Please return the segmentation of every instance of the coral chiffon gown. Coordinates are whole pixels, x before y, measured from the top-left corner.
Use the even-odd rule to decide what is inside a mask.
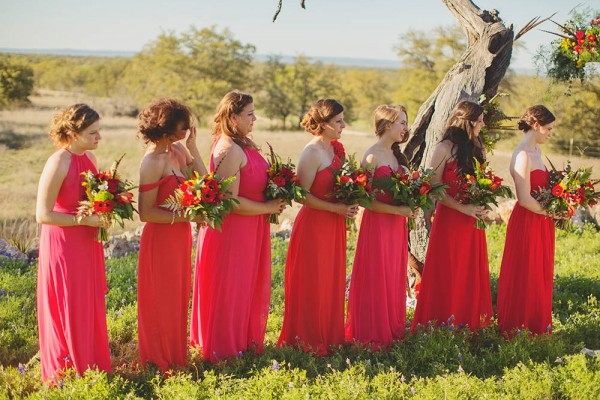
[[[42,224],[40,234],[37,295],[38,326],[40,346],[41,372],[43,381],[57,381],[65,368],[74,368],[80,376],[89,368],[107,371],[111,371],[106,319],[105,295],[108,289],[106,282],[104,256],[102,243],[97,241],[98,228],[88,226],[59,226]],[[96,168],[86,154],[80,155],[71,153],[71,159],[69,169],[60,189],[52,211],[75,215],[80,201],[85,199],[85,191],[81,184],[83,180],[82,172],[90,170],[96,173]]]
[[[513,330],[525,328],[536,334],[551,332],[552,324],[552,303],[553,281],[555,234],[554,221],[543,215],[531,212],[517,203],[512,212],[507,228],[505,245],[498,285],[497,308],[498,323],[501,331],[511,334]],[[530,172],[531,189],[549,186],[549,171],[537,169]]]
[[[346,340],[371,345],[373,349],[390,347],[393,340],[401,339],[405,329],[406,315],[406,294],[408,251],[408,233],[404,216],[380,213],[365,209],[360,228],[351,278],[345,332]],[[382,165],[374,173],[374,180],[391,175],[390,167]],[[389,204],[393,204],[390,193],[377,194],[377,200]]]
[[[286,261],[285,280],[285,305],[282,331],[277,346],[289,345],[300,346],[303,350],[322,355],[328,354],[330,346],[341,345],[344,341],[344,311],[346,255],[346,232],[345,217],[335,213],[303,206],[296,217],[292,230]],[[310,189],[310,193],[322,200],[330,202],[336,201],[327,195],[333,191],[333,170],[341,166],[339,156],[335,156],[330,166],[318,172]]]
[[[271,275],[270,228],[267,214],[247,216],[230,213],[224,217],[221,231],[206,227],[201,228],[199,232],[195,268],[191,323],[191,345],[201,348],[203,358],[213,362],[234,356],[241,356],[244,351],[251,349],[262,352],[270,303]],[[268,164],[257,150],[244,148],[248,163],[240,170],[239,196],[255,201],[265,202],[263,193],[268,181],[267,172]],[[214,163],[211,155],[210,168],[214,171]]]
[[[412,322],[412,331],[416,329],[417,325],[425,325],[429,322],[470,328],[472,330],[488,326],[493,315],[485,231],[474,227],[475,219],[438,202],[432,227],[425,260],[420,292]],[[449,161],[444,168],[442,182],[449,186],[447,194],[454,197],[459,191],[459,174],[456,161]]]
[[[186,363],[188,346],[187,333],[188,311],[191,286],[191,257],[192,245],[191,226],[190,222],[166,223],[147,222],[144,226],[140,242],[138,266],[138,333],[140,358],[142,365],[151,362],[164,372],[172,367],[183,367]],[[178,179],[173,175],[169,175],[154,183],[142,185],[138,189],[142,192],[158,188],[158,192],[155,206],[162,204],[174,191],[178,186]],[[181,182],[186,178],[181,177]]]

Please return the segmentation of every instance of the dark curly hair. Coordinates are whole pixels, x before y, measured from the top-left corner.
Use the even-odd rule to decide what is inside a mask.
[[[178,100],[167,98],[162,98],[155,100],[138,114],[138,122],[137,124],[138,134],[146,143],[151,142],[157,142],[165,135],[169,136],[175,132],[179,123],[183,122],[183,128],[188,129],[192,124],[193,120],[191,111],[187,106]]]

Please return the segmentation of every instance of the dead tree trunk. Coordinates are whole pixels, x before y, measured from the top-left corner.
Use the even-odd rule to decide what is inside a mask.
[[[420,108],[410,131],[409,139],[403,149],[407,157],[415,165],[428,165],[434,144],[441,138],[445,125],[454,106],[461,100],[477,101],[481,94],[485,94],[489,98],[496,94],[498,87],[510,64],[514,37],[512,25],[507,28],[498,17],[497,11],[488,12],[480,9],[470,0],[442,0],[449,10],[454,14],[468,38],[468,47],[460,59],[448,72],[437,88]],[[429,234],[423,218],[417,224],[417,229],[410,232],[410,252],[420,260],[424,260]]]

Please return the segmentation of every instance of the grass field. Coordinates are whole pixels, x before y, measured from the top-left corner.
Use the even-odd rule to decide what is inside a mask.
[[[47,136],[51,119],[57,109],[79,102],[85,102],[100,112],[102,118],[101,125],[102,140],[96,154],[100,168],[108,168],[113,161],[126,154],[120,168],[123,176],[135,182],[138,178],[138,166],[144,151],[143,142],[136,138],[136,118],[126,117],[114,117],[110,115],[116,104],[109,99],[91,98],[79,94],[40,90],[38,94],[31,97],[32,106],[28,108],[0,112],[0,194],[0,226],[5,225],[4,230],[9,229],[15,220],[34,221],[36,192],[39,176],[48,157],[55,149]],[[269,129],[269,121],[259,116],[254,133],[254,139],[263,149],[267,150],[266,142],[270,143],[278,154],[285,158],[290,157],[295,164],[304,146],[310,139],[310,135],[302,131],[274,131]],[[342,139],[348,153],[356,153],[360,159],[364,151],[375,140],[370,132],[355,131],[350,125],[344,132]],[[511,149],[517,139],[513,139],[499,143],[497,151],[490,157],[492,167],[508,184],[512,184],[508,171]],[[207,165],[212,137],[208,128],[201,128],[198,133],[198,144]],[[584,159],[572,156],[572,164],[576,167],[583,165],[592,166],[595,171],[600,171],[600,159]],[[298,205],[285,210],[279,221],[292,220],[299,209]],[[551,155],[552,160],[557,166],[562,166],[568,158],[563,155]],[[137,220],[128,224],[127,229],[132,230],[141,224]]]

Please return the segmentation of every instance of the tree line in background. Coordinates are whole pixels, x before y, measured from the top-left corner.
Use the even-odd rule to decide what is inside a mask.
[[[436,28],[428,32],[410,31],[402,37],[396,49],[403,65],[398,69],[343,67],[315,62],[304,56],[298,56],[291,62],[284,62],[281,57],[271,56],[265,61],[257,60],[255,46],[236,39],[228,29],[219,30],[215,27],[199,29],[193,28],[180,34],[163,33],[130,58],[88,57],[0,54],[0,107],[22,106],[35,88],[83,92],[90,95],[115,99],[119,105],[117,113],[132,116],[155,97],[175,97],[187,103],[194,111],[202,125],[207,125],[218,101],[228,91],[234,88],[253,93],[258,111],[273,120],[275,129],[293,129],[298,127],[303,114],[317,98],[334,97],[344,105],[346,120],[368,130],[372,113],[378,104],[399,103],[407,105],[410,118],[414,118],[419,107],[432,92],[465,49],[466,41],[458,26]],[[508,72],[499,90],[509,95],[501,99],[501,106],[506,115],[518,117],[530,105],[543,103],[556,113],[558,121],[551,145],[562,151],[572,150],[574,154],[600,157],[600,115],[597,111],[600,100],[600,77],[594,74],[584,82],[556,83],[547,78]]]

